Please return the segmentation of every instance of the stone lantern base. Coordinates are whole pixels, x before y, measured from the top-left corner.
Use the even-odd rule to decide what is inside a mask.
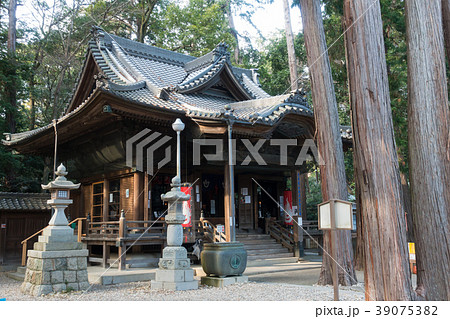
[[[77,238],[73,234],[73,229],[67,226],[48,226],[43,232],[38,241],[34,245],[34,249],[28,251],[27,267],[24,282],[21,288],[22,292],[36,296],[48,294],[54,292],[86,290],[89,286],[87,268],[87,263],[88,249],[82,249],[82,243],[77,242]]]
[[[190,261],[187,257],[187,250],[183,247],[169,247],[164,248],[162,257],[159,262],[159,269],[156,270],[156,275],[155,280],[152,280],[151,285],[151,289],[178,290],[189,290],[198,289],[198,281],[194,279],[194,271],[190,267]]]

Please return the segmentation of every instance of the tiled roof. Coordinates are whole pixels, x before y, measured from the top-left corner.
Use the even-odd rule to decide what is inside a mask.
[[[47,202],[50,198],[50,194],[42,193],[20,193],[0,192],[0,211],[6,211],[29,210],[34,210],[32,211],[41,210],[50,210],[51,208]]]
[[[111,35],[98,28],[93,29],[94,38],[89,42],[88,51],[102,72],[96,76],[97,87],[85,101],[79,105],[74,106],[57,122],[60,123],[74,116],[85,107],[90,98],[100,91],[149,107],[149,113],[154,107],[193,117],[224,120],[225,106],[229,106],[238,121],[251,124],[274,125],[288,114],[297,114],[311,118],[313,114],[304,97],[304,93],[298,92],[286,95],[272,97],[260,87],[256,71],[231,66],[230,55],[225,44],[219,44],[213,51],[199,58],[162,49]],[[11,146],[30,137],[52,129],[51,123],[45,127],[22,133],[9,135],[3,143]]]
[[[116,94],[141,103],[148,103],[156,97],[160,97],[161,89],[171,93],[166,101],[173,106],[166,105],[162,107],[177,110],[181,108],[178,103],[181,94],[189,95],[184,100],[184,105],[181,109],[185,109],[188,114],[192,111],[210,114],[211,108],[215,110],[238,100],[226,100],[209,95],[206,89],[218,83],[220,74],[227,70],[229,76],[237,85],[240,91],[251,99],[264,99],[270,97],[255,80],[255,71],[239,68],[232,66],[229,58],[230,54],[227,49],[227,45],[221,43],[211,52],[198,58],[154,47],[108,34],[99,28],[95,28],[94,33],[95,41],[90,41],[89,46],[97,63],[108,78],[111,90]],[[138,82],[146,82],[146,89],[136,90],[134,85]],[[113,84],[122,85],[121,90],[114,90],[118,87]],[[191,99],[196,105],[190,105]],[[206,109],[201,109],[204,105]]]

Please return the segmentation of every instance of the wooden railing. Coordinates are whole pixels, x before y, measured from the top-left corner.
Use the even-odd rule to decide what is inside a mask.
[[[46,227],[45,227],[22,241],[21,243],[22,245],[22,258],[21,265],[24,266],[26,265],[27,249],[28,245],[28,241],[36,236],[41,234]],[[68,226],[73,225],[71,224],[77,223],[77,239],[80,243],[83,235],[82,232],[82,221],[87,219],[85,218],[77,218],[69,223]]]
[[[152,244],[159,243],[164,244],[166,238],[167,228],[165,221],[139,220],[126,220],[125,215],[123,213],[118,221],[89,222],[89,234],[86,239],[88,241],[99,242],[103,242],[103,258],[89,256],[89,262],[101,262],[105,268],[107,264],[117,261],[109,259],[109,251],[108,246],[113,242],[118,249],[118,264],[119,270],[124,270],[127,264],[132,264],[132,260],[127,261],[126,256],[127,248],[133,244],[138,245]],[[145,262],[145,259],[139,259],[139,263]],[[151,258],[147,261],[153,261],[154,258]]]
[[[267,229],[270,236],[274,238],[291,252],[293,252],[294,247],[294,243],[293,234],[286,228],[282,226],[280,222],[271,220],[268,221]]]
[[[203,218],[200,218],[199,223],[199,227],[203,232],[203,238],[211,242],[225,242],[226,240],[226,236],[224,232],[219,232],[217,231],[217,227],[209,221]]]
[[[87,235],[85,234],[83,234],[83,221],[88,219],[84,217],[82,218],[77,218],[72,221],[68,224],[68,226],[72,226],[71,225],[76,223],[77,241],[80,242],[82,241],[82,237]]]
[[[304,220],[303,219],[302,228],[311,236],[320,236],[323,234],[322,230],[318,229],[318,221]],[[305,235],[303,236],[308,236],[306,235]]]

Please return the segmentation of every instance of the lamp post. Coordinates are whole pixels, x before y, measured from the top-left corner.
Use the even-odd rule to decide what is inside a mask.
[[[173,130],[176,131],[177,135],[177,175],[181,182],[181,148],[180,135],[181,131],[183,131],[185,127],[185,125],[178,117],[175,122],[172,125]]]
[[[169,206],[167,215],[165,220],[168,225],[167,230],[167,247],[163,249],[163,254],[159,261],[159,269],[157,269],[155,280],[152,281],[152,289],[178,290],[198,289],[198,281],[194,280],[193,271],[190,267],[190,261],[187,257],[187,250],[182,246],[183,240],[183,229],[182,224],[185,219],[183,212],[183,201],[188,201],[190,196],[181,191],[181,157],[180,134],[183,130],[185,125],[179,118],[171,126],[177,134],[177,175],[172,179],[170,191],[161,195],[161,199],[168,202]]]
[[[334,291],[334,300],[339,301],[339,288],[337,262],[338,262],[337,251],[338,248],[334,245],[337,243],[337,230],[351,230],[353,225],[352,210],[352,203],[350,202],[337,199],[332,199],[318,205],[318,227],[319,229],[331,231],[331,235],[332,243],[331,247],[332,263],[332,272]]]
[[[224,116],[227,122],[228,128],[228,154],[229,176],[229,190],[230,194],[229,198],[230,216],[230,222],[229,220],[230,225],[229,229],[230,233],[230,241],[232,242],[236,241],[235,222],[235,212],[234,189],[234,168],[233,161],[234,163],[233,154],[232,131],[233,125],[235,121],[235,116],[233,115],[233,111],[229,105],[226,105],[225,108]]]

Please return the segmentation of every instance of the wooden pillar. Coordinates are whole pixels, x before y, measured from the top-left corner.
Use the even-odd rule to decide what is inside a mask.
[[[103,221],[106,222],[109,220],[109,181],[105,179],[104,178],[103,185]]]
[[[304,257],[303,234],[302,224],[303,212],[303,207],[304,205],[306,209],[306,204],[303,205],[302,201],[302,195],[301,190],[304,189],[304,181],[303,186],[301,185],[302,181],[300,171],[296,170],[291,170],[291,186],[293,206],[296,206],[297,208],[294,213],[293,219],[294,219],[293,229],[294,233],[294,257]]]
[[[143,206],[144,210],[143,215],[143,219],[146,221],[150,220],[149,215],[149,210],[151,205],[149,203],[149,192],[150,188],[149,183],[149,176],[146,171],[145,173],[144,171],[144,183],[143,187],[144,191],[144,199]],[[144,227],[148,227],[148,226],[147,222]]]
[[[102,264],[103,268],[107,268],[108,264],[108,260],[110,259],[110,247],[111,246],[107,245],[106,241],[103,241],[103,249]]]
[[[193,196],[191,204],[192,210],[192,214],[193,232],[196,236],[197,234],[198,224],[200,219],[201,207],[201,201],[197,202],[197,193],[199,197],[201,200],[201,194],[202,176],[201,172],[194,171],[193,176],[193,183],[196,181],[196,182],[193,186],[192,192],[192,196]],[[198,193],[197,191],[198,188]]]
[[[226,241],[229,242],[231,241],[231,231],[232,231],[230,223],[230,217],[232,216],[230,202],[230,182],[229,165],[226,163],[224,167],[224,199],[225,221],[225,229]]]
[[[126,235],[126,222],[125,215],[122,211],[119,221],[119,246],[118,250],[119,260],[119,267],[118,265],[119,270],[125,270],[126,264],[126,245],[124,240]]]
[[[135,172],[134,175],[134,179],[133,200],[133,219],[136,220],[143,220],[144,215],[143,214],[143,173],[139,172]]]
[[[102,212],[103,217],[103,221],[106,222],[109,220],[109,181],[105,179],[104,178],[103,185],[103,214]],[[102,264],[103,268],[107,268],[108,261],[110,253],[110,248],[106,243],[106,241],[103,241],[102,250]],[[106,225],[102,225],[103,230]]]

